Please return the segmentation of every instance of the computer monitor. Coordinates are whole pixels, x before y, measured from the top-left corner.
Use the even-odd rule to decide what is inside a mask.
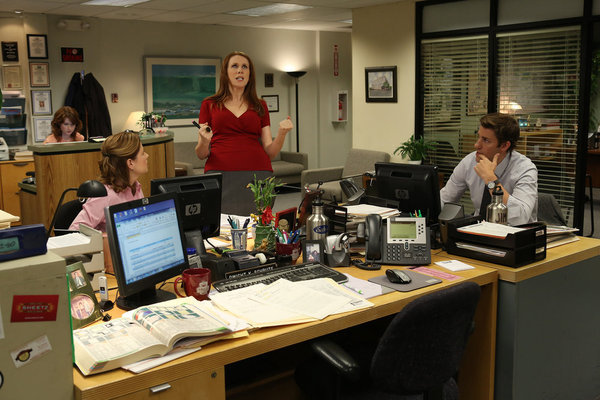
[[[120,309],[129,310],[142,306],[174,298],[175,294],[155,289],[155,285],[179,274],[188,267],[187,257],[184,247],[183,233],[175,194],[169,193],[136,200],[106,207],[105,211],[107,232],[115,276],[118,284],[119,294],[117,305]]]
[[[397,202],[397,206],[400,211],[412,213],[416,211],[426,218],[428,226],[435,225],[441,208],[440,201],[438,175],[438,169],[436,165],[421,165],[394,163],[382,163],[380,162],[375,164],[376,186],[377,197]]]
[[[186,240],[186,247],[195,247],[199,255],[206,252],[202,240],[210,237],[219,236],[220,232],[222,183],[222,174],[218,173],[158,179],[151,180],[151,194],[168,193],[176,193],[179,210],[182,217],[182,225]]]

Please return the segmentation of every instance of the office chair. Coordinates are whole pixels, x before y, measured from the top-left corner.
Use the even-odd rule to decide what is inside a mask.
[[[567,224],[561,209],[555,197],[551,194],[538,192],[538,211],[537,215],[538,221],[544,222],[548,225],[555,225],[566,226]]]
[[[72,232],[68,230],[68,229],[71,224],[83,207],[84,202],[80,201],[79,199],[75,199],[67,202],[61,205],[57,211],[56,220],[53,231],[55,235],[62,235]]]
[[[469,336],[473,328],[473,318],[480,295],[480,288],[476,283],[466,282],[455,286],[426,295],[413,301],[394,317],[379,340],[371,357],[364,357],[359,348],[354,349],[366,364],[362,366],[347,352],[331,340],[325,339],[312,342],[311,349],[314,353],[313,357],[301,363],[295,370],[296,382],[310,399],[359,398],[363,399],[450,400],[458,398],[458,387],[453,377],[457,372]]]

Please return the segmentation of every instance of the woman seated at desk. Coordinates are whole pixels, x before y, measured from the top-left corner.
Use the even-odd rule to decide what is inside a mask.
[[[95,229],[106,232],[106,224],[104,212],[105,207],[124,202],[144,198],[141,185],[138,181],[139,177],[148,172],[148,155],[144,150],[138,135],[131,132],[122,132],[108,137],[101,147],[102,158],[99,162],[100,174],[100,180],[105,186],[108,192],[107,197],[89,198],[69,228],[71,230],[79,230],[79,224],[83,223]]]
[[[65,106],[59,109],[54,115],[51,125],[52,129],[52,133],[44,140],[43,144],[70,142],[75,142],[84,141],[85,139],[83,135],[78,132],[82,129],[82,124],[77,112],[73,107]]]

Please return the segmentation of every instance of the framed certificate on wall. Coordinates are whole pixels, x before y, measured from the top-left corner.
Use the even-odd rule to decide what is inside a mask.
[[[34,133],[34,138],[35,142],[43,142],[46,138],[48,136],[52,133],[52,129],[51,124],[53,117],[33,117]]]
[[[33,115],[52,115],[52,109],[51,90],[31,90],[32,107]]]
[[[50,86],[49,75],[49,62],[33,62],[29,63],[30,77],[30,83],[31,87],[46,87]]]

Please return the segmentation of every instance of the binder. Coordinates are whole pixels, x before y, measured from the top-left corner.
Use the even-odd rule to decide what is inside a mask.
[[[492,237],[460,232],[458,228],[469,225],[475,224],[482,221],[482,216],[471,216],[450,221],[448,225],[448,238],[446,249],[448,253],[516,268],[546,258],[546,225],[540,222],[532,223],[518,226],[524,231],[509,234],[504,238]]]

